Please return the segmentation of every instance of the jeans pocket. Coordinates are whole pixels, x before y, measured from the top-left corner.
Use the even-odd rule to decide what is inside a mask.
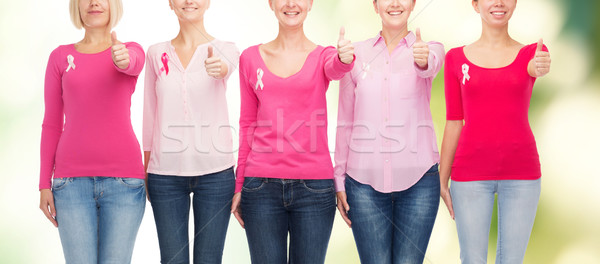
[[[248,177],[246,178],[245,178],[242,190],[246,192],[254,192],[259,190],[263,188],[265,184],[265,180],[263,178],[253,177]]]
[[[52,188],[53,191],[57,191],[62,189],[66,187],[68,184],[68,183],[72,182],[72,178],[69,178],[65,177],[63,178],[55,178],[53,179]]]
[[[316,193],[321,193],[334,192],[334,189],[333,180],[305,180],[303,181],[303,185],[309,192]]]
[[[130,188],[136,189],[137,188],[143,187],[145,182],[144,179],[132,178],[124,178],[118,177],[116,178],[118,182]]]

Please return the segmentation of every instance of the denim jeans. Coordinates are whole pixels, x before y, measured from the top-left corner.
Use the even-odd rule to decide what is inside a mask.
[[[350,177],[346,177],[345,185],[348,203],[350,208],[348,215],[352,223],[352,229],[361,262],[365,264],[374,264],[423,263],[424,258],[439,206],[440,196],[440,186],[438,169],[436,164],[414,185],[407,190],[389,193],[378,192],[369,185],[360,183]]]
[[[335,215],[336,205],[333,180],[295,180],[266,178],[246,177],[243,185],[241,199],[241,212],[245,227],[252,263],[257,264],[281,264],[288,263],[288,257],[290,264],[315,264],[324,263]],[[289,232],[289,257],[287,254],[288,234]]]
[[[534,222],[541,189],[541,179],[535,180],[509,180],[489,181],[451,182],[450,190],[452,199],[460,247],[460,255],[462,263],[487,263],[488,242],[495,195],[497,193],[498,211],[498,227],[496,263],[507,264],[522,263],[524,258],[527,246]]]
[[[53,191],[59,233],[65,258],[67,264],[117,264],[130,263],[136,237],[145,210],[146,194],[143,179],[129,178],[99,177],[75,177],[71,178],[54,178],[52,190]]]
[[[223,250],[230,216],[231,200],[233,196],[235,187],[235,179],[232,167],[223,171],[200,176],[190,177],[157,175],[149,173],[148,178],[148,190],[157,229],[161,258],[161,263],[169,264],[190,263],[189,256],[189,241],[188,227],[191,201],[190,194],[193,194],[194,236],[193,263],[222,263]]]

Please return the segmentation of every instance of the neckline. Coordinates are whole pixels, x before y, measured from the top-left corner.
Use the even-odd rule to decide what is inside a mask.
[[[76,43],[72,43],[74,44],[71,44],[72,49],[79,55],[97,55],[102,54],[110,50],[111,48],[111,46],[110,46],[106,49],[99,52],[93,53],[84,53],[77,50],[75,46]]]
[[[305,59],[302,66],[299,71],[287,77],[282,77],[275,74],[269,69],[260,52],[260,46],[263,45],[262,43],[258,45],[256,45],[256,51],[258,55],[260,61],[262,65],[265,69],[263,70],[274,76],[280,79],[285,80],[292,78],[304,71],[304,69],[306,66],[309,59],[312,55],[314,53],[322,47],[319,45],[311,51],[309,53]]]
[[[464,49],[466,46],[466,45],[461,47],[461,51],[463,56],[468,63],[478,68],[489,70],[498,70],[505,69],[510,67],[516,63],[519,57],[523,51],[528,45],[524,45],[524,46],[520,48],[519,52],[518,52],[516,57],[514,58],[512,62],[505,66],[493,68],[483,67],[476,64],[469,60],[465,53]]]
[[[189,63],[188,61],[187,67],[184,67],[176,51],[176,49],[172,43],[172,40],[166,41],[166,43],[168,46],[171,52],[170,52],[172,57],[173,56],[176,63],[174,63],[182,72],[186,72],[189,69],[193,62],[197,54],[200,47],[205,46],[212,43],[214,45],[216,38],[213,38],[213,40],[207,42],[199,45],[195,48],[194,52],[191,57]]]

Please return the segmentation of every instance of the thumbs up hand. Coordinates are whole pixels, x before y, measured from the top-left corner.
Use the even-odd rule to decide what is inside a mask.
[[[339,38],[337,47],[338,55],[339,58],[341,62],[345,64],[349,64],[353,62],[354,58],[354,48],[351,42],[351,41],[345,39],[345,31],[344,27],[341,27],[340,30]]]
[[[129,51],[128,50],[124,44],[117,40],[117,37],[116,32],[113,31],[111,34],[111,43],[112,41],[111,47],[112,59],[115,65],[119,68],[123,70],[127,69],[130,63]]]
[[[428,44],[422,40],[420,30],[418,27],[416,30],[416,40],[414,44],[413,45],[413,54],[415,63],[422,69],[428,69],[429,48]]]
[[[543,46],[543,39],[540,39],[538,42],[536,51],[535,55],[533,59],[534,69],[534,77],[541,77],[549,73],[550,69],[551,61],[549,52],[545,51],[542,50]]]
[[[205,67],[208,75],[216,79],[220,79],[224,78],[227,73],[227,68],[224,69],[222,68],[227,66],[224,64],[219,56],[214,55],[214,50],[212,46],[208,46],[208,53],[207,58],[205,61]]]

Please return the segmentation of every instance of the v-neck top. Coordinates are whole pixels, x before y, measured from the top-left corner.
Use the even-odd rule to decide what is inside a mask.
[[[226,96],[227,80],[237,67],[239,56],[239,52],[234,43],[215,40],[198,46],[186,68],[183,67],[173,46],[170,41],[159,43],[152,46],[148,49],[145,82],[143,129],[143,150],[151,152],[147,172],[157,174],[175,176],[199,176],[221,171],[235,165],[233,154],[232,130],[229,122]],[[205,64],[208,54],[208,45],[213,46],[214,52],[228,68],[228,72],[224,79],[215,79],[207,74]]]
[[[464,125],[462,129],[451,170],[451,179],[457,181],[504,180],[533,180],[541,177],[540,164],[535,139],[529,124],[528,113],[533,88],[536,78],[530,76],[527,69],[530,61],[535,55],[537,44],[534,43],[521,48],[517,56],[513,62],[503,67],[493,68],[480,67],[468,60],[464,52],[464,47],[455,48],[447,52],[445,70],[445,88],[447,116],[447,120],[464,120]],[[544,45],[543,50],[548,51]]]
[[[139,44],[128,41],[125,45],[129,51],[130,63],[126,69],[120,69],[114,63],[111,56],[110,48],[97,53],[81,53],[76,50],[74,44],[60,46],[51,53],[46,70],[44,89],[45,112],[42,128],[40,176],[39,189],[51,188],[51,178],[100,176],[108,177],[145,178],[140,148],[132,126],[130,117],[131,97],[134,91],[138,76],[144,65],[144,51]]]
[[[326,93],[330,81],[341,79],[345,73],[351,70],[355,62],[346,65],[340,61],[335,47],[318,46],[308,55],[300,71],[286,78],[279,77],[268,70],[260,53],[258,45],[247,48],[241,55],[239,72],[240,76],[241,107],[240,118],[240,141],[236,182],[236,192],[241,191],[245,177],[256,177],[294,179],[333,179],[333,169],[327,139],[327,122]]]

